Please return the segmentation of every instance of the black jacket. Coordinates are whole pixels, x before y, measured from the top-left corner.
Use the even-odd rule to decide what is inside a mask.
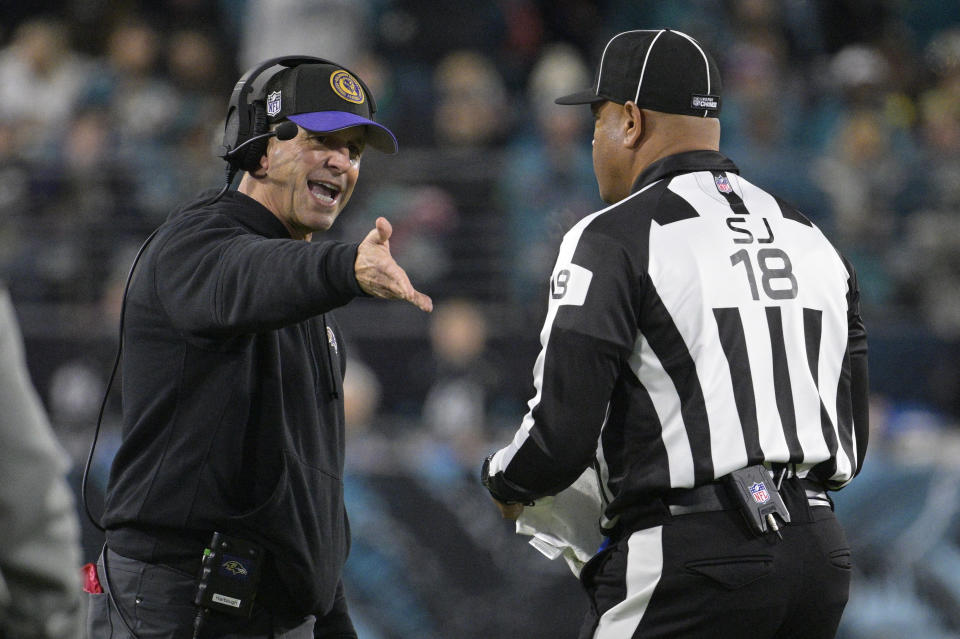
[[[342,338],[329,312],[362,294],[353,274],[357,245],[293,241],[280,221],[258,202],[238,192],[229,192],[215,205],[193,202],[171,216],[145,249],[127,295],[123,350],[123,440],[111,469],[104,519],[109,547],[122,555],[192,571],[199,567],[201,551],[214,531],[246,538],[265,547],[267,555],[258,601],[286,612],[325,614],[341,598],[338,587],[350,540],[343,499],[344,421],[341,393],[345,359]]]

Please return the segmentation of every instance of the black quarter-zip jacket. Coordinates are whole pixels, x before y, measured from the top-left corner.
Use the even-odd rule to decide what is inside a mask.
[[[363,294],[353,275],[357,244],[293,241],[279,220],[253,198],[230,191],[217,203],[205,206],[199,199],[170,216],[144,251],[127,295],[123,350],[123,439],[111,468],[104,519],[109,547],[122,555],[192,571],[199,567],[202,549],[214,531],[246,538],[264,547],[267,553],[258,601],[276,610],[322,615],[334,605],[350,540],[343,498],[344,424],[341,390],[345,361],[342,337],[329,312]]]

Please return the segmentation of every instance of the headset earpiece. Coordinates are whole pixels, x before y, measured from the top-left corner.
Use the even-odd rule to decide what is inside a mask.
[[[265,153],[269,139],[265,138],[253,142],[241,152],[236,160],[238,168],[245,171],[254,171],[259,167],[261,158]],[[262,100],[256,100],[249,106],[252,114],[252,125],[250,138],[268,132],[269,127],[265,104]]]

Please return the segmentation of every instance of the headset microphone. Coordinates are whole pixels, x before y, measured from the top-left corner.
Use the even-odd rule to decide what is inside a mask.
[[[296,137],[299,130],[298,125],[291,121],[285,121],[272,131],[252,137],[233,148],[226,151],[221,157],[229,162],[229,159],[249,145],[259,140],[275,136],[280,140],[288,140]]]

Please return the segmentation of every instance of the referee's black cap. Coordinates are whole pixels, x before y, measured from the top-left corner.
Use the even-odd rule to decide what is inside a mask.
[[[560,105],[589,104],[608,100],[622,104],[629,100],[644,108],[661,112],[704,117],[717,117],[720,111],[722,83],[717,65],[708,51],[692,37],[675,30],[628,30],[613,36],[605,45],[594,85],[590,89],[558,98],[554,101]]]

